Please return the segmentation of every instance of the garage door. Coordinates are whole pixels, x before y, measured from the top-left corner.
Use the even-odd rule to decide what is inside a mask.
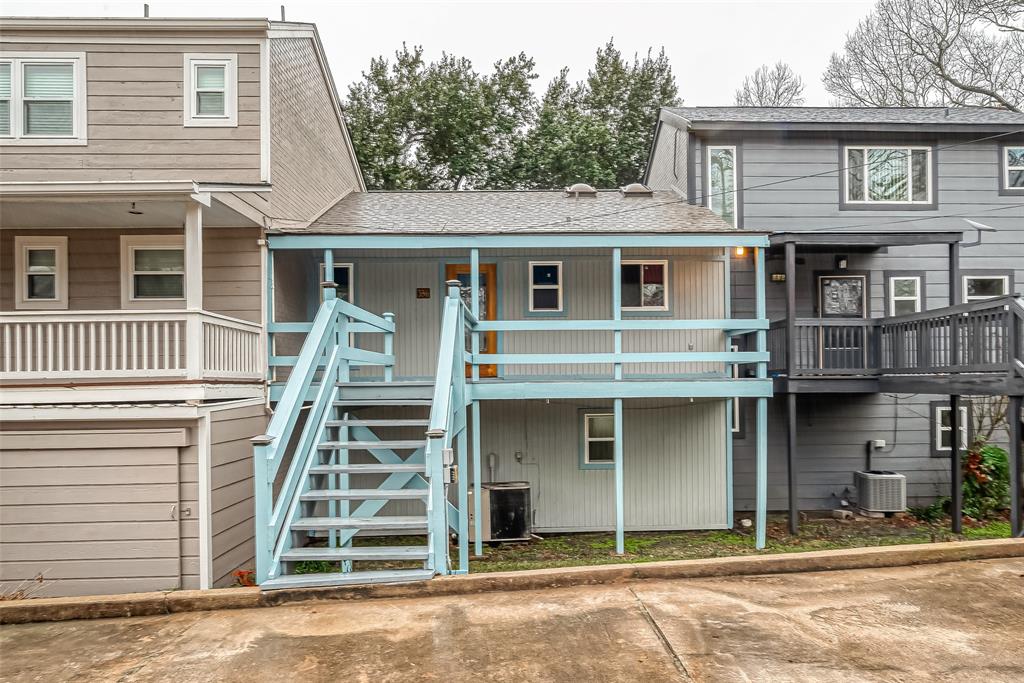
[[[39,596],[95,594],[173,589],[181,586],[179,503],[179,449],[186,441],[183,429],[14,432],[0,433],[0,581],[6,589],[42,573],[45,582]]]

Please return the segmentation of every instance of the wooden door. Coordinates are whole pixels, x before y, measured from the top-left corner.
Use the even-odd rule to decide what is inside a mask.
[[[820,318],[853,319],[862,319],[866,317],[866,277],[862,275],[839,275],[818,275],[818,305]],[[820,360],[822,369],[854,370],[865,368],[866,341],[863,326],[838,324],[832,326],[825,323],[820,327]]]
[[[496,301],[496,264],[481,264],[479,268],[480,278],[479,305],[479,320],[494,320],[497,314]],[[459,280],[461,297],[466,306],[472,310],[471,268],[469,264],[446,264],[446,280]],[[497,332],[492,331],[480,333],[480,353],[497,353]],[[496,377],[496,364],[480,365],[480,377]],[[467,376],[471,375],[471,367],[467,365]],[[467,339],[467,344],[472,343]]]

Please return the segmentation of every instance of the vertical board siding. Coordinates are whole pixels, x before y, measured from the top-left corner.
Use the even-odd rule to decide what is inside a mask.
[[[130,427],[101,422],[60,429],[55,425],[7,424],[0,448],[0,582],[6,590],[41,573],[45,580],[40,597],[147,591],[198,587],[198,534],[194,429]]]
[[[185,37],[179,45],[156,44],[26,43],[0,42],[0,50],[14,54],[29,52],[86,52],[88,145],[82,146],[40,147],[30,146],[7,147],[0,159],[0,181],[66,180],[91,181],[137,180],[191,180],[253,183],[260,182],[260,64],[258,43],[189,45]],[[226,53],[238,56],[238,127],[183,127],[184,53]]]
[[[70,230],[36,229],[19,231],[14,229],[0,230],[0,311],[14,311],[14,236],[19,235],[66,235],[68,239],[69,310],[117,310],[121,308],[121,283],[120,234],[181,234],[180,230],[139,230],[91,228]],[[204,231],[203,306],[208,311],[255,322],[261,321],[261,278],[259,245],[260,228],[210,228]],[[185,308],[183,300],[177,308]]]
[[[264,405],[255,405],[211,412],[211,504],[212,556],[213,570],[211,578],[214,587],[231,586],[235,581],[233,573],[236,569],[252,569],[254,554],[254,502],[252,445],[249,440],[265,431],[268,419]]]
[[[735,144],[742,148],[742,187],[775,184],[743,192],[743,226],[756,229],[815,230],[857,225],[860,229],[965,230],[965,242],[975,241],[975,233],[956,213],[998,229],[983,236],[982,244],[961,250],[961,268],[966,274],[984,270],[1011,274],[1017,292],[1024,282],[1024,209],[1021,198],[999,195],[1000,143],[1024,143],[1024,135],[969,143],[990,133],[870,136],[850,142],[935,144],[937,173],[933,187],[939,204],[935,210],[895,211],[840,211],[839,202],[840,141],[826,134],[755,135],[739,133],[716,136],[715,144]],[[901,472],[908,477],[908,504],[925,504],[949,492],[948,459],[931,457],[929,403],[943,396],[899,394],[801,396],[798,403],[799,500],[804,509],[835,508],[843,497],[854,501],[853,472],[864,467],[867,441],[885,438],[888,448],[873,457],[873,466]],[[923,309],[948,306],[948,258],[945,246],[895,247],[875,253],[797,253],[803,262],[797,265],[797,315],[804,317],[817,316],[815,271],[833,272],[835,254],[849,256],[848,270],[869,273],[869,316],[878,318],[886,314],[886,271],[925,271]],[[769,402],[769,506],[774,509],[786,509],[785,415],[781,398]],[[754,401],[742,401],[741,415],[748,437],[735,440],[735,492],[737,509],[754,509]],[[754,315],[753,260],[733,257],[731,264],[732,313],[739,318]],[[774,320],[785,318],[785,284],[767,283],[768,316]],[[668,125],[664,123],[655,156],[670,155]],[[703,144],[698,137],[696,185],[701,196]],[[767,261],[768,272],[783,271],[782,255]],[[652,175],[652,187],[664,189],[654,182],[662,176]]]
[[[720,400],[694,402],[646,399],[625,401],[623,432],[624,440],[625,526],[627,530],[692,529],[721,528],[728,527],[725,493],[725,402]],[[481,436],[484,468],[492,452],[497,458],[495,481],[529,481],[536,531],[612,530],[615,522],[615,506],[613,470],[580,469],[580,410],[586,408],[611,411],[610,404],[561,401],[495,401],[482,403]],[[489,481],[486,468],[482,474],[483,481]]]

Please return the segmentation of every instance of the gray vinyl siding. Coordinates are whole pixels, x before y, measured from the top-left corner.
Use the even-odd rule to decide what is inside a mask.
[[[211,468],[212,582],[214,587],[231,586],[236,581],[232,573],[237,569],[254,569],[254,504],[253,469],[251,437],[264,433],[268,419],[264,405],[256,405],[211,411]]]
[[[0,461],[0,582],[6,588],[43,572],[44,586],[40,596],[82,595],[190,588],[198,588],[198,530],[197,467],[194,424],[170,424],[150,423],[143,426],[94,421],[73,426],[29,423],[4,425]]]
[[[356,305],[375,313],[395,313],[396,378],[432,378],[436,363],[446,263],[469,263],[466,252],[401,253],[401,252],[335,251],[335,264],[352,263],[354,268],[354,296]],[[481,254],[481,264],[497,263],[497,306],[499,319],[608,319],[612,318],[611,254],[603,250],[556,250],[549,252],[506,251]],[[669,264],[669,312],[624,311],[625,318],[714,319],[724,317],[725,260],[720,249],[668,249],[656,251],[623,250],[623,259],[667,260]],[[315,292],[319,254],[278,252],[275,257],[277,319],[311,319],[318,303]],[[510,332],[498,334],[498,352],[535,354],[607,352],[614,350],[612,332],[575,332]],[[624,332],[623,351],[632,352],[724,350],[724,335],[713,330]],[[528,312],[528,264],[531,260],[563,262],[564,311],[561,315],[539,317]],[[611,366],[562,364],[507,366],[502,374],[507,377],[570,376],[610,376]],[[723,374],[723,366],[711,363],[659,364],[655,366],[626,364],[625,374]],[[364,349],[381,350],[380,335],[360,335],[357,344]],[[430,299],[416,299],[416,288],[430,288]],[[299,343],[281,334],[280,349]],[[369,367],[360,373],[365,376],[377,374]],[[305,291],[305,302],[295,294]]]
[[[82,229],[68,230],[24,230],[0,229],[0,310],[14,310],[14,237],[18,235],[68,235],[69,310],[116,310],[121,308],[120,234],[182,234],[181,230]],[[209,228],[204,231],[204,308],[212,312],[256,322],[261,320],[261,294],[262,288],[258,228]]]
[[[737,144],[743,159],[740,187],[747,187],[742,196],[742,226],[751,229],[786,230],[820,230],[837,228],[927,230],[965,230],[965,242],[975,241],[975,233],[957,213],[998,229],[984,235],[980,246],[962,248],[960,264],[964,274],[1009,274],[1018,293],[1024,280],[1024,208],[1019,197],[999,196],[1000,144],[1024,140],[1021,135],[980,142],[968,142],[992,133],[909,135],[877,134],[860,136],[798,133],[756,134],[737,131],[704,139],[698,134],[694,158],[696,195],[702,197],[704,144]],[[907,474],[909,504],[924,503],[949,491],[948,459],[930,457],[929,401],[944,398],[930,395],[879,395],[801,396],[798,400],[798,447],[801,507],[810,509],[831,508],[844,496],[856,500],[851,474],[864,466],[866,442],[872,439],[886,439],[887,449],[874,455],[873,465]],[[837,170],[843,144],[934,144],[936,174],[932,184],[938,204],[934,210],[840,210],[840,185]],[[837,252],[817,254],[798,252],[797,314],[806,317],[816,316],[814,272],[833,272],[835,254],[849,256],[848,271],[868,273],[870,317],[886,315],[886,272],[924,271],[924,309],[948,306],[948,251],[944,246],[912,247],[864,254]],[[785,419],[782,399],[769,401],[769,507],[786,508]],[[735,500],[739,510],[754,509],[754,401],[744,401],[745,436],[735,442]],[[753,316],[755,288],[750,258],[732,259],[731,280],[733,315]],[[785,316],[785,284],[766,283],[768,317],[779,320]],[[782,258],[769,258],[767,273],[783,271]],[[659,138],[670,141],[665,123]]]
[[[0,50],[13,54],[32,52],[85,52],[86,56],[88,145],[82,146],[5,146],[0,161],[0,181],[51,181],[196,180],[201,181],[255,183],[260,181],[260,66],[259,45],[255,40],[250,44],[186,44],[76,43],[72,42],[32,44],[0,41]],[[183,62],[185,53],[226,53],[238,56],[238,127],[183,127]]]

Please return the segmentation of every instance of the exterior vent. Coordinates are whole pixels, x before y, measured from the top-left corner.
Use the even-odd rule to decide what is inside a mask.
[[[624,197],[648,197],[653,196],[653,190],[646,186],[640,183],[632,183],[619,189],[621,193]]]
[[[565,190],[567,196],[581,197],[582,196],[595,196],[596,198],[597,193],[596,189],[590,185],[585,183],[576,183]]]
[[[858,494],[858,504],[861,509],[871,512],[902,512],[906,510],[906,479],[904,475],[889,471],[872,470],[855,472],[855,479],[854,483]]]

